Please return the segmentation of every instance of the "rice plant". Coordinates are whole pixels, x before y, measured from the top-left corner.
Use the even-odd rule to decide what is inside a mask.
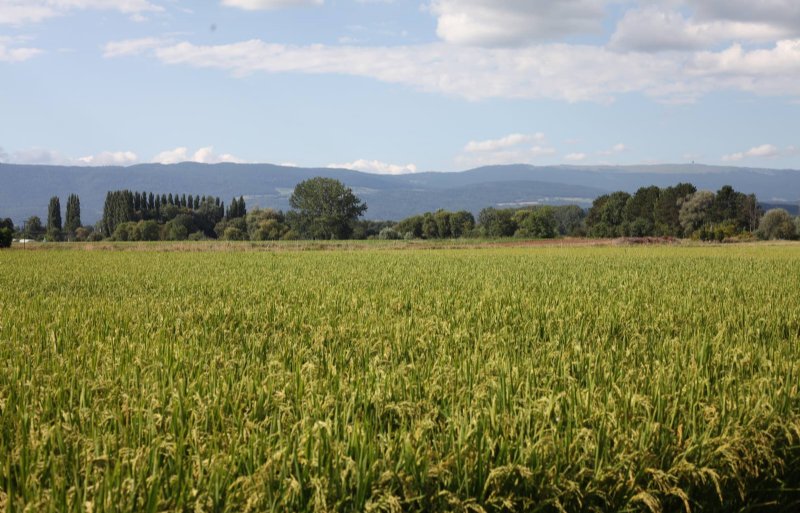
[[[553,512],[630,511],[797,511],[800,497],[800,246],[698,248],[550,248],[169,253],[151,252],[12,251],[0,253],[0,511],[371,511]]]

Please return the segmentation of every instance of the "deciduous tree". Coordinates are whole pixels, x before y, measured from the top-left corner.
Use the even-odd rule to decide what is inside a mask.
[[[353,223],[367,210],[367,206],[354,194],[352,190],[339,181],[331,178],[317,177],[302,182],[297,185],[290,199],[290,204],[293,209],[289,219],[293,229],[305,236],[314,239],[348,239],[353,231]]]
[[[757,233],[760,238],[768,240],[782,239],[787,240],[795,239],[798,235],[795,223],[790,214],[785,209],[772,209],[767,212],[761,220]]]
[[[65,219],[64,229],[67,235],[70,239],[74,238],[77,230],[81,225],[81,210],[79,197],[75,194],[71,194],[68,198],[66,206],[66,221]]]

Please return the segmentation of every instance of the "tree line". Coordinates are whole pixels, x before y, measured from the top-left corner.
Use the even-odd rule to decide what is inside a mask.
[[[103,237],[125,241],[184,240],[194,235],[194,238],[216,237],[214,229],[217,223],[231,214],[240,215],[240,201],[234,198],[226,211],[224,201],[218,197],[181,194],[155,194],[151,192],[134,192],[127,190],[111,191],[107,194],[98,228]],[[242,210],[245,200],[241,199]]]
[[[593,237],[627,237],[661,236],[690,237],[703,240],[721,240],[748,233],[756,233],[763,211],[759,206],[755,195],[738,192],[726,185],[716,192],[697,190],[693,184],[681,183],[664,189],[654,186],[641,188],[632,195],[621,191],[601,196],[596,199],[586,215],[586,233]]]
[[[350,239],[439,239],[473,237],[493,238],[512,237],[528,238],[583,237],[601,238],[666,236],[718,241],[735,238],[794,239],[800,236],[800,217],[794,218],[781,208],[764,213],[753,194],[747,195],[725,186],[715,192],[700,190],[687,182],[664,188],[653,186],[640,188],[633,194],[619,191],[597,197],[587,211],[577,205],[557,206],[537,205],[513,208],[488,207],[480,211],[476,219],[471,212],[442,210],[415,215],[399,221],[372,221],[360,219],[368,207],[350,189],[337,180],[317,177],[299,183],[290,197],[290,211],[256,208],[248,210],[244,197],[232,198],[227,208],[220,197],[121,190],[108,192],[100,221],[94,227],[81,224],[80,199],[74,193],[67,198],[65,219],[62,223],[60,198],[50,199],[46,225],[36,215],[29,218],[20,229],[9,219],[0,220],[0,247],[9,246],[13,237],[52,241],[114,240],[119,241],[194,240],[210,239],[237,240]]]

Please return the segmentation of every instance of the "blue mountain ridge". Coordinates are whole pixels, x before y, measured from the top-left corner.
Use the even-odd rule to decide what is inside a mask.
[[[693,165],[611,166],[547,166],[517,165],[489,166],[458,172],[428,172],[400,175],[379,175],[344,169],[287,167],[269,164],[206,164],[187,162],[172,165],[144,164],[127,167],[89,167],[0,164],[0,217],[11,217],[17,223],[32,215],[45,216],[49,197],[60,196],[63,204],[70,193],[77,193],[81,199],[83,223],[89,224],[99,220],[107,191],[120,189],[164,193],[219,196],[227,204],[233,196],[244,196],[249,209],[258,206],[285,210],[289,208],[289,197],[297,182],[316,176],[335,178],[352,188],[368,205],[367,219],[399,219],[439,208],[477,212],[488,206],[520,206],[538,204],[577,204],[586,208],[599,195],[618,190],[633,192],[640,187],[654,185],[665,187],[681,182],[691,182],[701,189],[716,190],[727,184],[742,192],[755,194],[761,202],[776,205],[787,204],[793,212],[800,201],[800,171],[753,168]]]

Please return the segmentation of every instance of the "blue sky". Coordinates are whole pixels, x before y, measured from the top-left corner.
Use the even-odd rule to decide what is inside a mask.
[[[696,162],[759,167],[800,168],[800,2],[793,0],[556,0],[206,0],[0,0],[0,162],[95,165],[194,160],[202,162],[238,161],[317,166],[334,165],[381,173],[460,170],[487,164],[627,164]]]

